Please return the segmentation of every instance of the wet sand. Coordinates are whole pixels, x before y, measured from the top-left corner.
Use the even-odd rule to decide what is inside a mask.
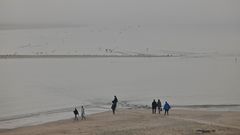
[[[176,109],[172,109],[169,116],[164,116],[162,111],[160,115],[158,114],[151,114],[151,110],[147,109],[117,109],[116,115],[112,115],[112,112],[105,112],[91,115],[87,116],[87,120],[81,120],[75,121],[72,119],[58,121],[35,126],[31,126],[7,130],[0,130],[0,135],[65,135],[63,134],[72,135],[137,135],[155,135],[159,134],[164,135],[197,135],[201,134],[222,135],[240,135],[240,112],[225,112],[209,111],[187,110],[182,110]]]

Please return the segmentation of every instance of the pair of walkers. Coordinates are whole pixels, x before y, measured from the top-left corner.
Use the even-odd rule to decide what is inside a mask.
[[[85,114],[85,110],[83,106],[81,108],[81,120],[84,120],[82,119],[86,120]],[[75,110],[73,112],[75,116],[75,119],[73,120],[78,120],[79,113],[77,109],[75,107]]]
[[[157,102],[156,103],[155,98],[152,103],[152,114],[156,114],[156,110],[158,109],[158,110],[159,115],[162,110],[162,104],[159,98]],[[165,111],[164,114],[164,115],[168,115],[168,113],[171,107],[170,106],[167,101],[166,101],[163,107],[164,111]]]
[[[162,105],[160,100],[159,98],[157,102],[156,103],[155,98],[152,103],[152,114],[156,114],[157,108],[158,110],[159,115],[162,110]]]

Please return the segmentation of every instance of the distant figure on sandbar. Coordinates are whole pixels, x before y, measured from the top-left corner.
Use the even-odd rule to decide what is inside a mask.
[[[83,106],[81,108],[81,120],[84,120],[82,119],[86,120],[85,114],[85,110]]]
[[[157,103],[158,111],[159,115],[162,110],[162,105],[160,100],[159,98]]]
[[[116,96],[114,96],[114,101],[113,99],[111,108],[113,112],[114,115],[115,113],[115,112],[117,105],[118,100]]]
[[[165,101],[164,108],[165,112],[164,115],[166,115],[167,113],[167,116],[170,109],[172,107],[169,105],[167,101]]]
[[[75,116],[75,119],[73,120],[78,120],[79,113],[77,109],[75,107],[75,110],[73,112]]]
[[[152,114],[156,114],[156,110],[157,104],[155,100],[155,98],[152,103]]]

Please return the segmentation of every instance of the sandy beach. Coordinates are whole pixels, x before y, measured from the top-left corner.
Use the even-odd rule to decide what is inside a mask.
[[[182,135],[205,134],[209,134],[214,135],[218,134],[225,135],[240,135],[240,112],[223,112],[209,111],[187,110],[182,110],[176,109],[172,109],[169,116],[164,116],[162,111],[162,114],[151,114],[151,110],[147,109],[118,109],[116,115],[112,115],[112,112],[105,112],[91,115],[87,116],[87,120],[81,120],[75,121],[72,119],[58,121],[35,126],[25,127],[14,129],[4,130],[0,130],[0,135],[61,135],[65,134],[70,135],[75,135],[79,134],[86,135],[141,135],[151,135],[155,134],[168,135]]]

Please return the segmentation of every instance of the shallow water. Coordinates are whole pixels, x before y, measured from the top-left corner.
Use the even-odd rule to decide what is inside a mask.
[[[85,105],[88,114],[108,110],[114,95],[118,97],[120,102],[120,106],[143,105],[150,105],[153,99],[159,98],[163,101],[167,100],[170,104],[178,106],[193,105],[225,105],[240,104],[239,92],[240,84],[240,62],[235,62],[235,58],[231,57],[200,57],[196,58],[178,57],[162,57],[158,58],[61,58],[49,59],[45,58],[29,59],[0,59],[0,128],[9,128],[21,126],[37,124],[49,121],[72,117],[72,107]],[[223,107],[223,110],[232,110],[236,111],[240,110],[238,106],[234,107]]]

